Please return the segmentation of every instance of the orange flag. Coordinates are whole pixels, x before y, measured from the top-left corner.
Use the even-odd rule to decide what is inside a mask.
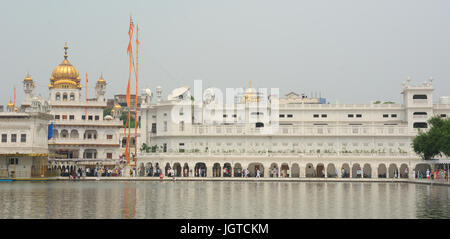
[[[14,85],[14,107],[16,104],[16,89]]]
[[[136,29],[136,86],[135,105],[135,159],[136,157],[135,166],[137,163],[137,129],[138,119],[137,115],[138,95],[138,48],[140,43],[138,39],[138,31],[139,29],[137,24]]]

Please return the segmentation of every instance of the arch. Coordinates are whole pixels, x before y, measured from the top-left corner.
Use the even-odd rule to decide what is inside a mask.
[[[83,154],[83,158],[88,159],[96,159],[97,157],[96,158],[97,154],[97,150],[95,149],[87,149],[85,150],[84,150]]]
[[[344,178],[349,178],[350,176],[350,168],[349,164],[345,163],[344,163],[341,168],[341,177]]]
[[[182,175],[182,171],[180,163],[176,162],[178,163],[174,163],[173,165],[174,175],[176,177],[180,177]]]
[[[290,169],[288,164],[286,163],[282,163],[280,169],[280,175],[285,178],[288,177],[289,177],[289,169]]]
[[[365,165],[364,163],[363,170],[363,178],[371,178],[372,176],[372,170],[370,164],[366,163]]]
[[[315,169],[312,163],[308,163],[306,166],[305,171],[305,177],[315,177],[316,175]]]
[[[206,177],[207,175],[207,171],[206,164],[201,162],[197,163],[196,163],[195,167],[195,171],[194,175],[197,177]]]
[[[189,167],[188,163],[185,163],[183,167],[183,177],[189,177]]]
[[[337,175],[337,171],[335,165],[333,163],[329,163],[327,166],[327,171],[326,169],[327,175],[327,177],[335,178],[339,175]]]
[[[279,177],[279,172],[278,165],[276,163],[272,163],[269,169],[270,169],[270,175],[268,176],[273,177]]]
[[[70,138],[75,139],[79,138],[79,134],[77,130],[73,129],[74,130],[71,130],[70,134]]]
[[[68,100],[68,96],[67,93],[63,93],[63,99],[62,97],[63,101],[67,101]]]
[[[214,163],[213,168],[213,177],[221,177],[221,165],[218,163]]]
[[[61,95],[58,91],[55,96],[55,100],[58,101],[62,100],[61,99]]]
[[[171,169],[170,164],[171,163],[166,163],[164,176],[169,176],[169,170]]]
[[[389,178],[398,178],[398,170],[397,165],[392,163],[392,164],[389,165],[388,174],[389,172]]]
[[[403,163],[404,164],[401,164],[399,171],[399,177],[402,178],[409,178],[409,169],[407,164]]]
[[[160,175],[161,173],[162,175],[162,169],[161,171],[160,164],[157,162],[156,161],[154,168],[154,175],[152,176],[159,177]]]
[[[84,134],[84,139],[95,139],[93,140],[97,139],[97,131],[95,130],[86,130]]]
[[[59,136],[58,130],[57,129],[53,129],[53,138],[58,138]]]
[[[292,164],[291,175],[291,177],[296,177],[296,178],[300,177],[300,168],[298,164],[297,163],[293,163],[295,164]]]
[[[146,176],[153,176],[153,166],[151,162],[149,162],[145,164]]]
[[[387,178],[387,170],[386,165],[382,163],[383,164],[379,164],[378,169],[378,178]]]
[[[323,163],[319,163],[316,167],[316,177],[325,177],[325,167]]]
[[[358,163],[354,163],[352,167],[352,173],[351,177],[354,178],[360,178],[362,177],[362,173],[360,165]]]
[[[72,93],[70,95],[70,101],[74,101],[75,99],[75,95],[76,94]]]
[[[262,177],[264,172],[264,167],[262,163],[250,163],[248,167],[249,173],[248,177],[257,177],[257,173],[259,169],[259,176]]]
[[[427,173],[426,175],[427,170],[431,171],[431,166],[429,164],[425,163],[420,163],[416,165],[414,169],[415,173],[415,178],[426,178]]]
[[[69,136],[69,134],[67,130],[63,129],[63,131],[62,129],[60,134],[61,138],[68,138]]]
[[[242,177],[242,167],[240,163],[235,163],[234,166],[233,170],[234,174],[233,176],[236,177]]]
[[[223,167],[223,177],[231,177],[232,175],[232,168],[230,163],[225,163]]]

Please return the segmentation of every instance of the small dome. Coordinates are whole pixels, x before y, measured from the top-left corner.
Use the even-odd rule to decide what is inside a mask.
[[[118,104],[117,103],[114,107],[114,109],[121,109],[121,106]]]
[[[107,117],[106,115],[104,119],[107,120],[111,120],[114,118],[110,115],[107,115]]]
[[[97,82],[100,83],[106,83],[106,82],[103,77],[103,75],[101,75]]]
[[[30,75],[28,73],[27,75],[24,79],[25,82],[29,81],[33,81]]]
[[[14,106],[13,102],[10,101],[7,105],[8,108],[13,107],[14,107]]]

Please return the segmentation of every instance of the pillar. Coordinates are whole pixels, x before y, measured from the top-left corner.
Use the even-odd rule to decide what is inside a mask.
[[[206,175],[208,178],[212,178],[213,176],[213,165],[209,164],[207,164],[206,167],[207,171],[206,169]]]

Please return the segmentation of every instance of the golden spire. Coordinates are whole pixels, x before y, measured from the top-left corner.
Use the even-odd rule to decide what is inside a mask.
[[[67,51],[68,49],[67,42],[65,42],[65,48],[64,46],[65,53],[64,58],[67,59],[68,57]]]

